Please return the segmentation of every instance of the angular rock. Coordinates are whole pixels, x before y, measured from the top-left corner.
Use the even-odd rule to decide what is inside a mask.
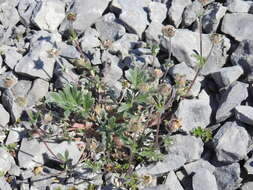
[[[59,35],[52,35],[48,33],[43,33],[40,37],[40,32],[38,35],[34,36],[34,37],[31,42],[30,49],[29,53],[22,58],[18,63],[15,68],[15,72],[16,72],[23,75],[28,76],[35,78],[37,77],[43,79],[48,80],[52,78],[56,57],[57,56],[51,56],[50,53],[55,47],[54,48],[54,43],[60,42],[61,39]]]
[[[167,176],[165,183],[166,186],[167,184],[168,188],[169,189],[174,190],[172,189],[179,190],[184,190],[184,189],[180,183],[177,177],[178,176],[176,176],[174,171],[171,171]]]
[[[233,83],[234,82],[243,74],[243,70],[241,66],[237,65],[236,66],[226,67],[222,68],[215,72],[211,74],[212,77],[215,81],[217,85],[221,88],[226,87]]]
[[[148,9],[149,13],[149,17],[152,22],[159,23],[161,24],[165,19],[167,15],[167,9],[166,4],[161,3],[157,2],[153,2],[155,1],[151,2],[150,3]]]
[[[35,8],[37,4],[38,3],[34,0],[19,0],[18,7],[17,6],[18,12],[21,18],[21,22],[25,25],[26,25],[26,26],[30,24],[31,16],[32,18],[33,11]]]
[[[4,48],[2,45],[1,50],[5,51],[4,52],[5,59],[4,59],[6,64],[9,68],[13,70],[16,65],[18,62],[22,57],[22,55],[21,54],[17,52],[17,48],[12,47],[8,46],[4,46]]]
[[[6,28],[11,28],[15,26],[19,21],[20,19],[19,15],[15,7],[17,5],[17,1],[15,0],[13,1],[6,1],[1,3],[0,6],[1,11],[0,14],[0,21],[2,25]]]
[[[125,28],[121,25],[117,23],[117,20],[114,14],[110,13],[109,13],[105,15],[104,15],[102,19],[95,23],[96,30],[98,31],[100,38],[103,41],[109,40],[111,41],[115,41],[120,38],[126,33]]]
[[[145,174],[149,175],[160,176],[167,172],[174,171],[178,169],[183,166],[186,161],[187,161],[185,157],[187,157],[187,155],[183,155],[171,154],[170,153],[164,158],[165,159],[154,164],[152,164],[146,167],[143,167],[136,171],[138,175],[145,175]]]
[[[0,148],[0,171],[4,173],[5,174],[11,169],[12,165],[15,165],[15,162],[13,158],[4,148]]]
[[[21,139],[25,137],[26,133],[27,132],[23,129],[25,128],[14,128],[10,129],[10,130],[8,134],[8,136],[5,143],[7,145],[19,142]]]
[[[155,42],[156,43],[158,44],[160,40],[160,36],[162,35],[161,31],[162,31],[163,24],[155,22],[151,22],[148,27],[145,31],[145,35],[147,43],[151,44]]]
[[[234,163],[229,165],[218,167],[217,167],[214,173],[218,186],[218,190],[230,190],[239,188],[240,184],[242,180],[240,177],[240,166],[238,163]]]
[[[170,7],[168,11],[168,14],[169,18],[173,24],[177,27],[179,26],[182,20],[182,15],[184,10],[186,6],[190,5],[192,3],[191,0],[172,0],[170,3]]]
[[[238,13],[234,13],[230,14],[226,14],[223,19],[221,29],[222,32],[231,36],[236,40],[240,42],[240,41],[245,40],[253,40],[252,32],[253,22],[253,16],[252,14]]]
[[[59,50],[59,55],[65,58],[72,59],[80,59],[80,55],[81,56],[79,51],[72,45],[69,45],[65,43],[60,43],[59,48],[58,46]]]
[[[198,13],[201,13],[203,11],[203,7],[199,1],[195,1],[190,4],[185,7],[187,8],[185,8],[183,13],[182,20],[183,25],[187,27],[193,24],[193,22],[195,22],[198,18]]]
[[[46,150],[43,144],[34,139],[33,140],[29,140],[25,138],[24,138],[21,143],[21,145],[20,149],[18,153],[18,165],[22,168],[28,169],[32,169],[36,166],[40,166],[44,164],[43,153],[47,151]]]
[[[40,29],[50,31],[52,32],[57,30],[58,27],[64,19],[65,17],[65,3],[59,0],[46,0],[39,3],[38,3],[34,11],[33,10],[32,22],[34,22]]]
[[[87,0],[76,0],[73,5],[69,12],[72,12],[77,14],[76,19],[74,23],[73,24],[73,28],[79,31],[83,31],[89,27],[94,23],[100,18],[107,7],[110,1],[108,0],[91,0],[93,1]],[[64,22],[68,22],[67,20]]]
[[[249,13],[251,10],[252,5],[253,7],[253,3],[252,1],[236,0],[227,0],[227,5],[228,11],[232,12],[233,13]]]
[[[223,121],[232,116],[233,114],[232,110],[237,106],[241,104],[241,102],[247,98],[248,96],[248,84],[236,81],[231,85],[229,87],[225,92],[221,95],[220,104],[217,110],[216,115],[216,121],[219,122]]]
[[[209,33],[215,32],[216,31],[221,19],[222,19],[225,14],[227,10],[227,8],[221,5],[223,4],[220,3],[214,3],[210,4],[205,12],[205,13],[202,19],[202,24],[204,32]]]
[[[253,107],[249,106],[245,106],[242,105],[238,106],[235,108],[235,113],[236,119],[237,119],[242,122],[250,125],[253,125]]]
[[[185,165],[184,166],[185,172],[186,170],[187,175],[191,175],[192,173],[196,173],[200,170],[204,169],[210,171],[208,172],[213,173],[215,171],[215,167],[207,161],[202,159],[201,159],[199,160],[198,160],[194,162],[189,163]]]
[[[222,162],[230,163],[239,161],[243,159],[247,156],[250,137],[246,130],[246,129],[239,125],[235,122],[227,122],[222,126],[216,134],[213,139],[213,143],[215,147],[216,155],[217,159]]]
[[[81,46],[83,50],[92,48],[97,47],[101,46],[100,45],[99,35],[98,31],[94,29],[89,27],[89,28],[86,29],[84,33],[82,38],[80,39],[81,45]]]
[[[181,125],[182,125],[181,129],[184,131],[189,132],[193,129],[198,127],[205,128],[206,128],[210,121],[212,110],[210,106],[210,102],[209,98],[206,94],[203,98],[199,99],[186,99],[182,100],[179,104],[179,106],[176,112],[176,117],[181,120]]]
[[[249,190],[253,189],[253,182],[247,182],[241,186],[241,190]]]
[[[252,157],[246,161],[244,165],[244,167],[246,170],[248,175],[253,175],[253,157]]]
[[[187,135],[182,135],[179,134],[171,136],[171,141],[172,139],[173,144],[166,147],[167,151],[168,151],[168,155],[177,155],[183,157],[186,161],[187,162],[191,162],[200,159],[200,157],[203,151],[203,143],[201,139],[193,136]],[[192,146],[186,146],[190,144]]]
[[[185,29],[177,29],[175,35],[172,39],[172,55],[180,62],[184,62],[191,67],[195,67],[196,65],[196,61],[194,57],[192,55],[194,54],[194,50],[198,52],[199,52],[199,33],[197,32],[193,32],[189,30]],[[203,56],[207,57],[211,49],[212,44],[207,34],[203,34]],[[162,37],[161,40],[161,44],[165,49],[169,49],[169,39],[166,37]]]
[[[8,124],[10,120],[10,116],[8,112],[4,109],[4,108],[0,103],[0,126],[4,126],[3,127],[7,125]]]
[[[247,75],[252,73],[253,71],[253,40],[243,40],[239,45],[235,51],[232,54],[230,59],[232,64],[235,65],[240,65],[243,69],[245,74]]]
[[[193,188],[193,190],[203,190],[203,186],[205,190],[218,190],[218,188],[215,176],[207,170],[205,169],[199,169],[193,176],[192,182]]]
[[[85,53],[93,65],[100,65],[102,64],[101,57],[101,50],[98,48],[89,48],[91,49],[87,49],[86,48]]]
[[[10,114],[11,116],[11,121],[14,122],[20,117],[22,113],[25,109],[29,103],[28,100],[27,96],[33,82],[25,80],[19,80],[17,84],[10,89],[7,89],[3,92],[2,97],[2,101],[3,105]]]

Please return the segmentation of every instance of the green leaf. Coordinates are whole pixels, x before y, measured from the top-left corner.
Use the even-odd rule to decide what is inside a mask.
[[[127,103],[122,103],[118,109],[119,114],[121,112],[122,112],[126,111],[130,109],[131,109],[132,105],[133,104]]]

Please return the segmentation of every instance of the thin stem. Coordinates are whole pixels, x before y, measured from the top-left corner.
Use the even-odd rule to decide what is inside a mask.
[[[158,116],[159,120],[157,124],[156,134],[155,139],[155,143],[157,150],[159,147],[159,135],[161,120],[161,115],[159,112]]]
[[[172,41],[170,36],[169,41],[169,55],[168,62],[170,65],[171,61],[172,49]],[[166,66],[166,70],[162,80],[163,83],[168,73],[169,68],[167,67],[169,66]]]

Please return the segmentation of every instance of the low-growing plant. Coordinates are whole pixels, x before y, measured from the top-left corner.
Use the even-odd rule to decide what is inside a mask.
[[[195,136],[196,137],[198,137],[202,139],[204,141],[202,142],[207,142],[211,140],[212,138],[212,132],[208,129],[204,129],[200,127],[198,127],[194,129],[191,131],[191,134]]]

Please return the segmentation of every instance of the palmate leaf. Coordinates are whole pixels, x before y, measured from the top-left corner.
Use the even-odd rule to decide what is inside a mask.
[[[135,67],[136,68],[132,68],[129,70],[129,74],[130,75],[126,76],[127,80],[131,83],[133,88],[136,89],[137,89],[137,88],[141,83],[145,83],[147,80],[147,76],[144,70],[141,70],[141,68]]]

